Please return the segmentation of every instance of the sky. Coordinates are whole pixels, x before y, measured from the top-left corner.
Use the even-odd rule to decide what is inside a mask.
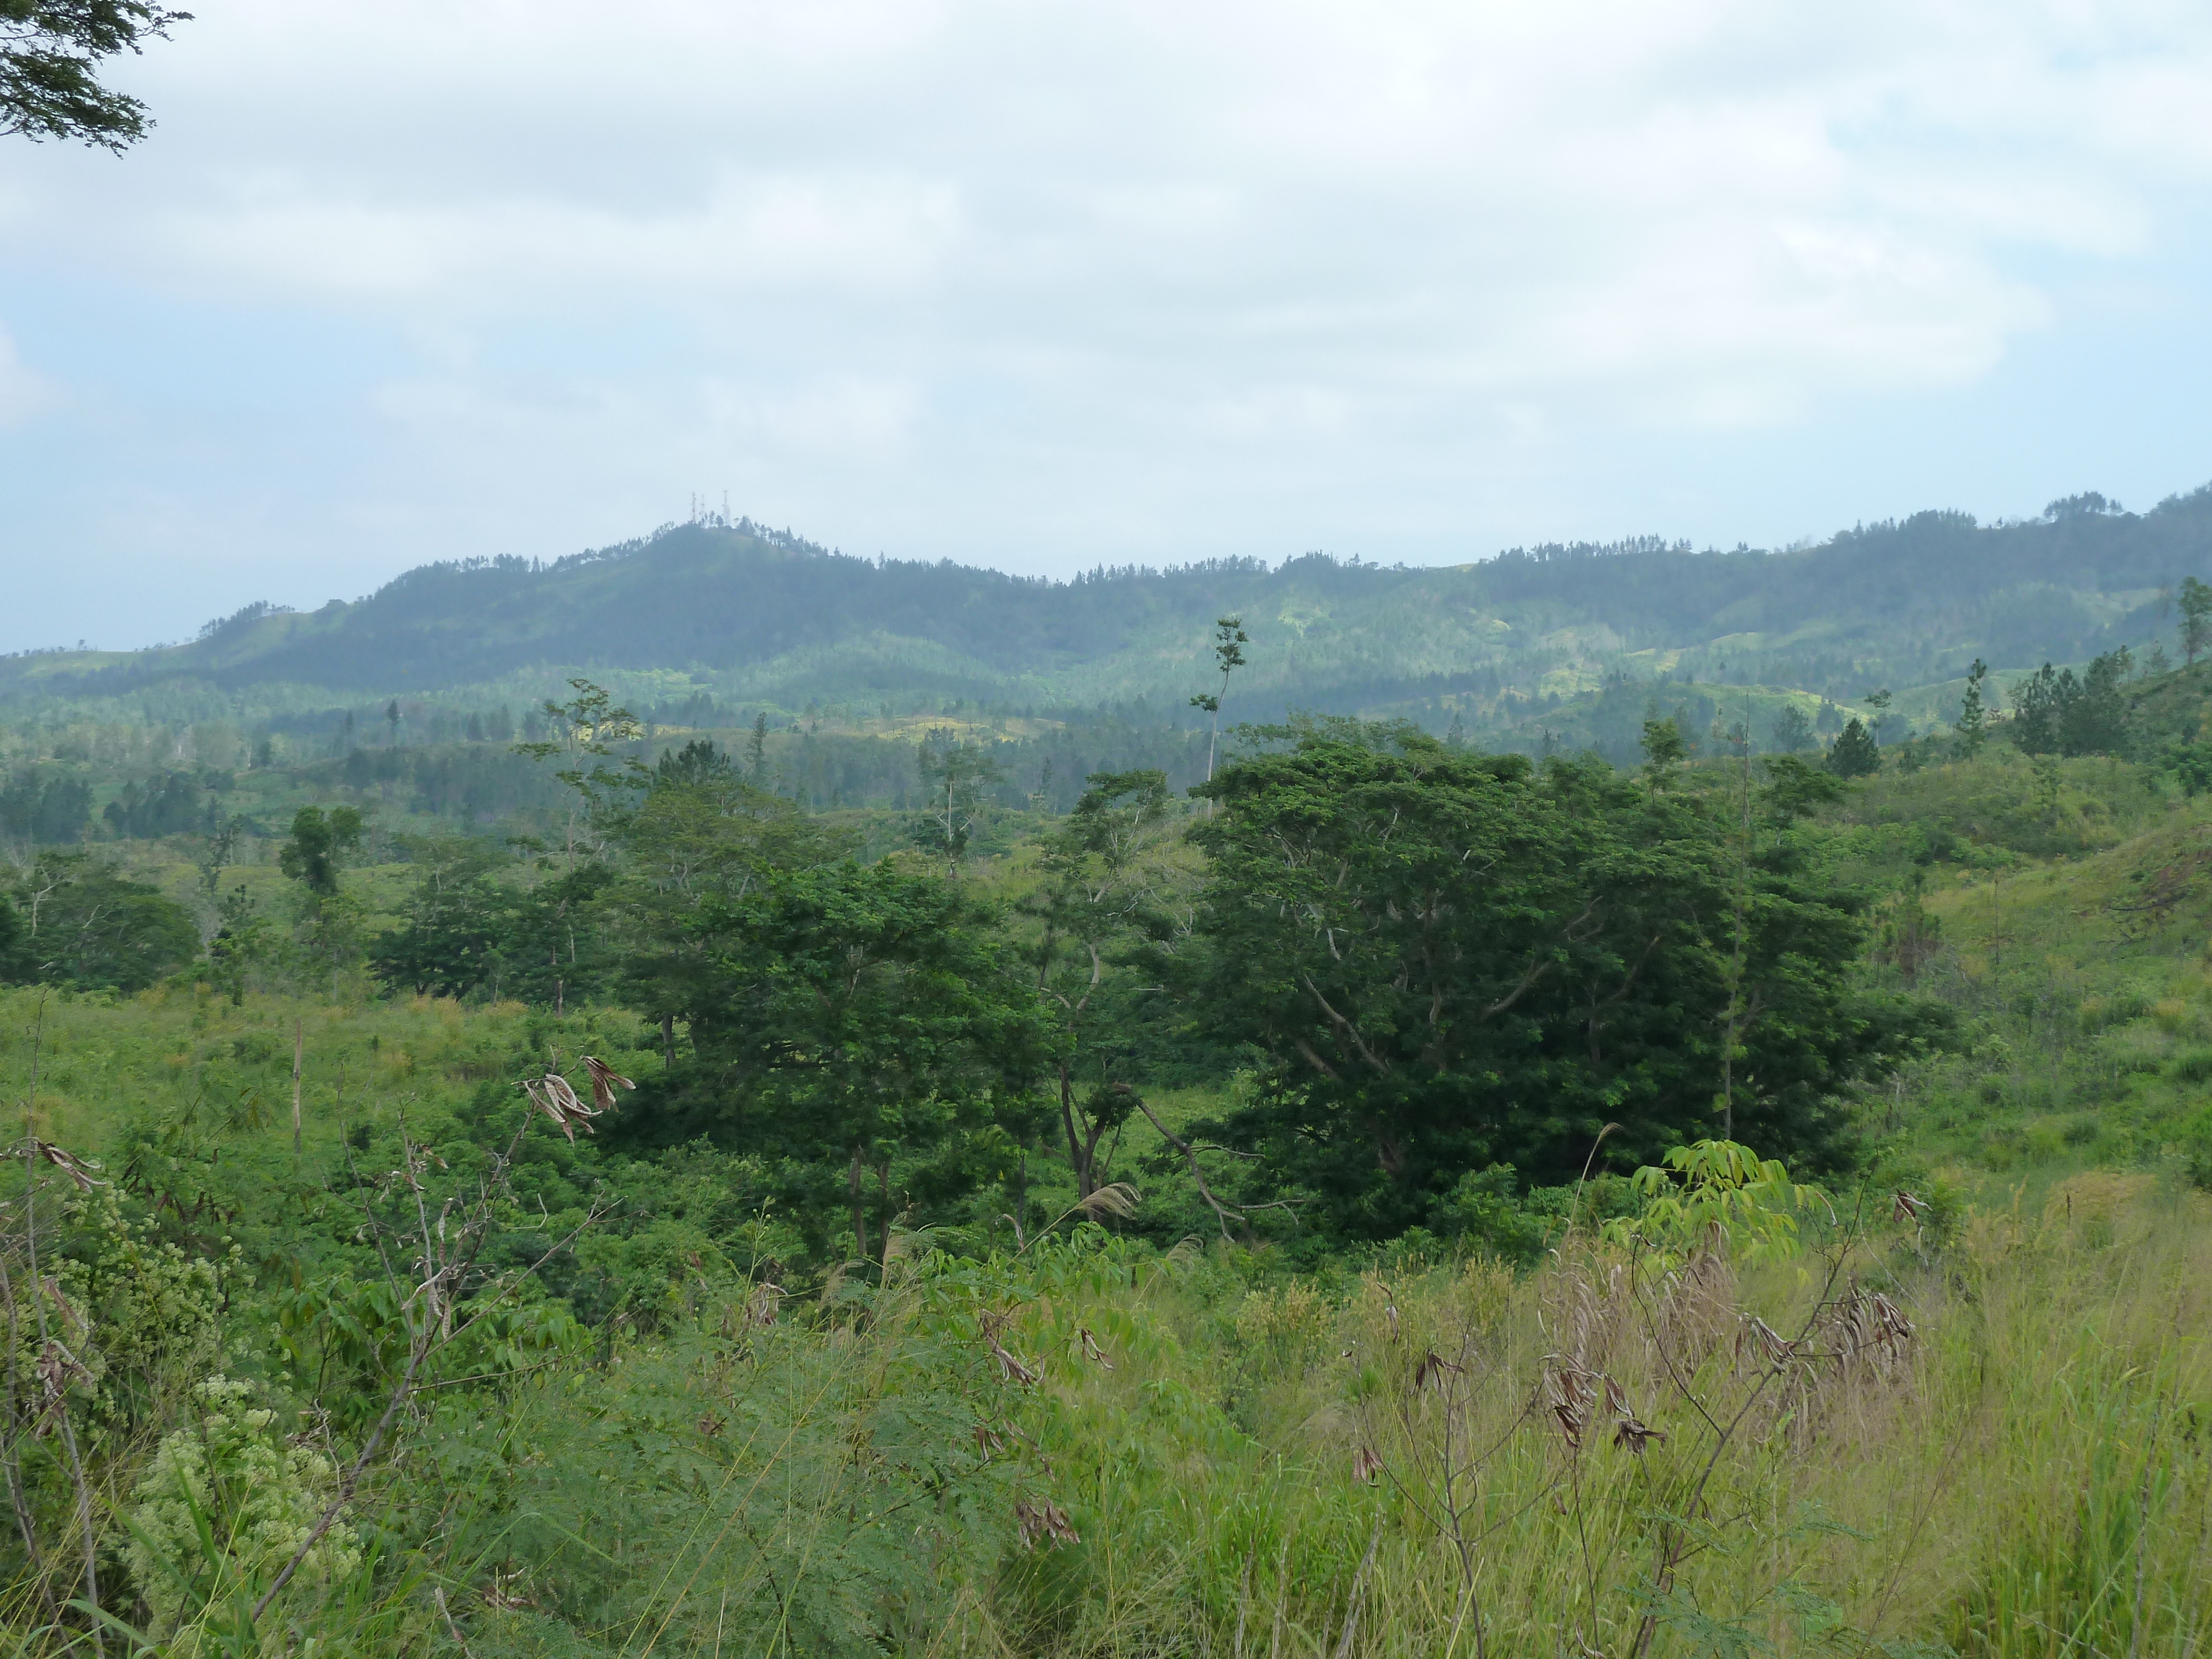
[[[159,124],[125,155],[0,138],[0,650],[173,641],[253,599],[312,608],[432,560],[506,553],[547,558],[644,534],[706,502],[853,552],[981,563],[1025,573],[1322,550],[1382,562],[1462,562],[1517,544],[1654,534],[1702,544],[1782,546],[1934,506],[2010,519],[2090,489],[2139,509],[2212,478],[2212,7],[2156,0],[1874,0],[1778,6],[1770,0],[187,0],[198,16],[111,72]]]

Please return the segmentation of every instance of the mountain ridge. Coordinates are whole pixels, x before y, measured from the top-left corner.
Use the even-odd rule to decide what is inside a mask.
[[[1162,569],[1105,566],[1066,580],[1018,576],[980,567],[849,556],[748,521],[697,520],[550,562],[508,557],[420,565],[362,599],[299,612],[257,604],[207,626],[193,641],[131,653],[39,653],[0,659],[0,701],[120,699],[191,686],[232,698],[260,688],[289,702],[446,695],[490,684],[644,677],[793,709],[811,702],[962,696],[1048,709],[1141,699],[1175,708],[1205,678],[1213,619],[1241,614],[1253,639],[1237,691],[1250,712],[1310,705],[1352,710],[1463,710],[1490,720],[1511,699],[1571,696],[1629,677],[1778,686],[1843,699],[1883,683],[1902,689],[1954,680],[1976,655],[2009,669],[2150,642],[2162,624],[2162,592],[2186,575],[2212,576],[2212,484],[2137,515],[2090,495],[2056,503],[2039,520],[1982,526],[1963,513],[1934,511],[1850,529],[1809,548],[1698,551],[1656,538],[1520,548],[1456,567],[1383,566],[1311,553],[1285,560],[1219,559]]]

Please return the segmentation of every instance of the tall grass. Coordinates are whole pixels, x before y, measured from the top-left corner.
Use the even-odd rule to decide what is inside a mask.
[[[91,1652],[81,1515],[91,1514],[106,1650],[173,1654],[767,1655],[1370,1656],[1882,1654],[2079,1656],[2211,1654],[2212,1202],[2175,1181],[2092,1173],[1966,1216],[1954,1231],[1880,1193],[1814,1213],[1788,1254],[1690,1235],[1672,1245],[1571,1233],[1532,1272],[1474,1258],[1291,1277],[1264,1252],[1189,1244],[1165,1255],[1088,1226],[988,1262],[932,1253],[927,1236],[896,1235],[890,1260],[799,1297],[704,1261],[653,1327],[453,1365],[404,1400],[392,1443],[344,1509],[343,1565],[270,1593],[283,1552],[244,1540],[251,1496],[223,1486],[163,1534],[145,1482],[162,1446],[212,1432],[197,1379],[221,1368],[264,1379],[272,1455],[343,1462],[362,1425],[315,1418],[307,1384],[239,1341],[211,1348],[222,1281],[174,1266],[177,1338],[146,1350],[158,1384],[119,1393],[125,1349],[83,1412],[85,1477],[76,1478],[38,1376],[37,1301],[64,1336],[155,1272],[155,1257],[113,1222],[82,1276],[46,1285],[3,1237],[19,1368],[9,1437],[40,1555],[0,1516],[0,1614],[19,1652]],[[41,1249],[97,1220],[83,1206],[47,1221]],[[148,1601],[164,1581],[189,1589],[155,1634]],[[329,1476],[300,1474],[301,1513],[328,1497]],[[79,1202],[52,1170],[49,1206]]]
[[[1888,1654],[2182,1656],[2212,1652],[2211,1462],[2203,1416],[2212,1398],[2212,1222],[2201,1199],[2136,1176],[2069,1182],[2043,1212],[1984,1213],[1940,1251],[1910,1224],[1822,1227],[1796,1257],[1739,1267],[1711,1255],[1668,1262],[1583,1240],[1525,1276],[1478,1261],[1314,1280],[1259,1280],[1251,1260],[1219,1250],[1164,1257],[1085,1232],[995,1265],[913,1255],[882,1285],[848,1284],[802,1313],[742,1284],[702,1292],[693,1316],[665,1337],[519,1380],[495,1395],[426,1402],[404,1452],[356,1516],[386,1558],[238,1650],[398,1652],[407,1640],[464,1641],[472,1655],[857,1654],[1339,1656]],[[1878,1291],[1911,1331],[1864,1316]]]

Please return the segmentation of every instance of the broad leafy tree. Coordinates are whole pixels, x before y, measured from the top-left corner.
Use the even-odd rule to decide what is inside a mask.
[[[322,899],[336,896],[339,890],[338,874],[346,855],[359,848],[364,827],[362,813],[354,807],[341,805],[326,813],[318,806],[302,807],[295,813],[288,838],[279,850],[279,868],[285,876],[300,882],[308,893]]]
[[[1060,1034],[1055,1062],[1061,1124],[1079,1195],[1087,1196],[1104,1182],[1099,1149],[1107,1133],[1120,1131],[1139,1106],[1133,1062],[1141,1058],[1135,1033],[1145,1025],[1159,959],[1187,933],[1196,872],[1182,847],[1164,773],[1094,774],[1072,814],[1045,840],[1040,861],[1043,881],[1023,907],[1039,928],[1034,945],[1037,990]]]
[[[1649,793],[1653,796],[1671,787],[1680,767],[1688,760],[1694,749],[1675,718],[1647,719],[1643,725],[1640,746],[1644,756],[1643,771]]]
[[[988,742],[964,743],[950,729],[931,731],[917,748],[917,766],[925,808],[914,824],[915,844],[945,860],[948,876],[956,878],[993,791],[1002,781],[1003,771]]]
[[[388,985],[433,994],[459,997],[481,990],[495,994],[501,989],[502,971],[519,953],[519,915],[524,895],[496,877],[511,861],[495,843],[457,836],[403,842],[417,872],[413,889],[401,906],[403,927],[381,933],[371,952],[372,969]]]
[[[118,152],[143,137],[151,124],[143,102],[100,84],[101,66],[123,53],[137,53],[147,40],[166,37],[169,27],[192,15],[137,0],[0,0],[0,135],[78,142]]]
[[[617,1131],[639,1142],[664,1145],[700,1139],[755,1157],[779,1172],[793,1211],[820,1239],[830,1215],[847,1214],[856,1252],[879,1255],[888,1224],[902,1216],[941,1220],[953,1204],[1006,1172],[1018,1143],[1043,1121],[1037,1085],[1049,1066],[1049,1031],[1018,961],[998,938],[994,917],[953,883],[885,862],[806,870],[772,870],[708,896],[683,920],[698,952],[688,1018],[694,1050],[664,1078],[645,1082]]]
[[[87,989],[139,990],[190,963],[199,952],[199,933],[190,912],[149,884],[130,879],[115,867],[82,851],[46,851],[11,878],[13,926],[1,922],[0,964],[0,977]]]
[[[805,817],[792,801],[763,791],[709,740],[696,739],[661,757],[641,800],[622,815],[612,833],[621,867],[599,909],[610,950],[620,962],[619,986],[624,999],[662,1027],[665,1051],[672,1060],[676,1023],[689,1023],[720,994],[711,933],[698,926],[702,906],[740,901],[774,873],[834,864],[851,850],[850,838]]]
[[[279,849],[280,871],[296,883],[296,922],[286,952],[291,969],[301,983],[319,983],[327,975],[332,996],[337,996],[341,975],[362,960],[364,907],[359,896],[342,890],[339,877],[346,856],[359,848],[366,826],[361,813],[352,806],[340,805],[325,813],[320,807],[303,807],[295,814],[288,839]]]
[[[1829,1097],[1880,1038],[1880,1023],[1853,1006],[1845,979],[1861,932],[1850,900],[1817,887],[1796,866],[1788,830],[1775,826],[1755,849],[1731,850],[1727,807],[1687,793],[1638,788],[1600,763],[1458,755],[1413,731],[1357,732],[1340,725],[1292,733],[1288,748],[1227,766],[1214,788],[1223,812],[1193,833],[1212,859],[1199,923],[1206,962],[1188,986],[1210,1022],[1267,1056],[1261,1097],[1210,1131],[1260,1159],[1261,1181],[1310,1194],[1347,1231],[1381,1237],[1421,1221],[1464,1173],[1508,1164],[1537,1181],[1571,1179],[1609,1123],[1604,1156],[1632,1164],[1715,1131],[1729,1010],[1735,1008],[1737,1134],[1758,1146],[1817,1164],[1840,1156]],[[1745,915],[1740,970],[1729,966],[1737,913]],[[1786,826],[1799,809],[1769,799],[1769,818]]]

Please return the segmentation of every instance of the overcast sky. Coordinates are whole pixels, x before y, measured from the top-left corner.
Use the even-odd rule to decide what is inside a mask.
[[[115,75],[160,124],[125,156],[0,139],[0,647],[171,640],[247,601],[354,598],[416,562],[477,554],[562,555],[684,517],[694,495],[846,550],[1062,574],[1095,563],[1328,550],[1384,562],[1463,562],[1518,543],[1642,534],[1771,546],[1933,505],[2014,517],[2092,488],[2138,507],[2212,479],[2212,6],[2027,0],[1449,0],[1449,3],[641,0],[188,0],[199,16]]]

